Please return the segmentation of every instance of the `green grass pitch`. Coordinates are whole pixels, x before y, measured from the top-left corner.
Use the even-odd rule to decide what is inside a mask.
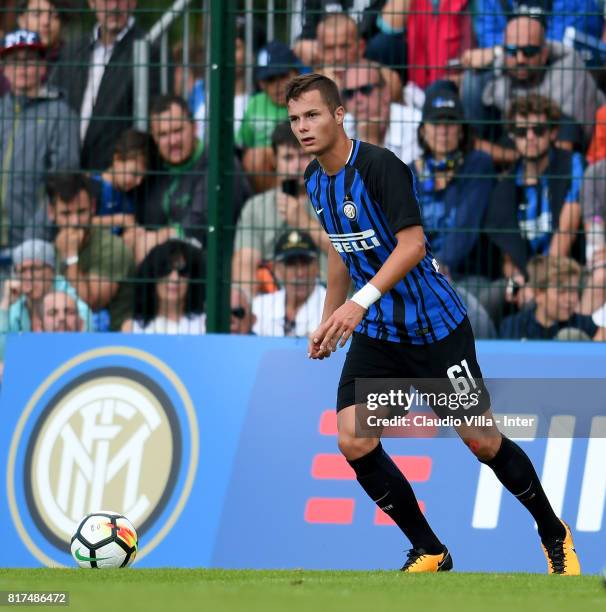
[[[456,573],[424,575],[403,575],[398,572],[294,571],[242,571],[187,569],[66,570],[62,569],[0,569],[0,590],[70,591],[70,606],[61,609],[72,611],[108,611],[180,612],[184,611],[211,612],[251,611],[268,612],[374,612],[396,610],[400,611],[487,612],[581,612],[606,611],[606,591],[599,576],[568,577],[524,574],[486,574]]]

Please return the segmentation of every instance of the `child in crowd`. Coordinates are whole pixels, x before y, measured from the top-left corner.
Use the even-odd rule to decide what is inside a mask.
[[[123,229],[134,226],[135,220],[135,205],[133,192],[141,183],[148,168],[148,156],[149,138],[147,134],[133,129],[129,129],[121,134],[116,143],[111,166],[101,174],[91,176],[97,189],[96,197],[97,207],[96,215],[92,218],[94,224],[106,227],[112,227],[115,234],[121,234]]]

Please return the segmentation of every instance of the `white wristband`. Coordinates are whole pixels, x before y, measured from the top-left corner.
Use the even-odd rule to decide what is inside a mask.
[[[368,283],[358,291],[352,296],[351,300],[358,304],[364,308],[367,309],[374,303],[381,298],[381,293],[375,286],[370,283]]]

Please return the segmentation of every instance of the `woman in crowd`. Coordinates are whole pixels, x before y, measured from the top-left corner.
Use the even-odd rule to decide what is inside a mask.
[[[205,334],[205,316],[203,312],[205,287],[204,283],[202,250],[178,239],[172,239],[153,248],[139,266],[136,277],[134,318],[124,323],[121,330],[134,333],[191,334]]]

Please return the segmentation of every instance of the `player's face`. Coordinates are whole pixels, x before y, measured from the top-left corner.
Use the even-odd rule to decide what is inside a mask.
[[[82,327],[82,322],[80,319],[75,301],[70,296],[63,292],[52,292],[45,296],[43,302],[43,313],[42,322],[43,330],[49,332],[74,332],[81,331]]]
[[[287,296],[291,296],[295,299],[297,303],[303,303],[309,296],[314,289],[319,270],[317,258],[303,257],[292,257],[285,262],[281,262],[276,265],[276,275],[285,289]]]
[[[36,93],[46,74],[46,62],[35,49],[20,49],[8,53],[5,57],[3,69],[4,74],[9,82],[11,90],[15,95],[28,95],[32,96]]]
[[[546,115],[540,115],[532,114],[526,117],[520,116],[516,116],[514,126],[513,135],[516,148],[522,157],[529,160],[533,160],[543,158],[547,153],[556,135],[556,131],[549,129]]]
[[[54,272],[51,266],[39,261],[27,260],[15,267],[15,277],[21,281],[21,292],[31,301],[38,301],[47,293],[51,286],[54,276]]]
[[[146,161],[144,155],[138,155],[125,159],[114,157],[113,166],[113,175],[112,180],[116,188],[122,191],[127,192],[139,186],[144,178],[146,170]]]
[[[450,154],[458,148],[462,129],[460,124],[446,123],[425,123],[423,126],[423,137],[426,143],[433,155],[437,156]]]
[[[537,308],[543,308],[549,319],[559,321],[566,321],[572,316],[578,307],[579,299],[579,294],[580,278],[576,277],[570,279],[564,286],[560,286],[550,287],[543,291],[536,291],[535,300],[537,304]]]
[[[342,98],[348,111],[352,113],[357,121],[379,120],[384,121],[389,113],[389,91],[382,81],[380,71],[375,68],[350,68],[345,72],[342,90]]]
[[[260,81],[260,87],[265,92],[275,105],[283,107],[285,103],[286,89],[288,83],[298,74],[296,70],[291,70],[290,72],[284,75],[277,76],[264,80]]]
[[[336,141],[343,121],[345,112],[343,107],[338,107],[333,114],[324,101],[318,90],[312,90],[302,94],[299,98],[290,100],[288,104],[288,110],[291,129],[299,141],[304,152],[317,157],[322,155],[332,147]]]
[[[276,153],[276,172],[280,180],[291,179],[297,179],[302,181],[305,170],[307,166],[312,160],[312,156],[301,151],[300,148],[288,145],[278,145]]]
[[[151,132],[162,158],[171,165],[178,165],[188,160],[194,151],[196,140],[194,124],[181,107],[173,103],[165,112],[152,116],[151,125]]]
[[[38,33],[44,45],[48,47],[53,47],[59,44],[61,28],[61,22],[58,12],[48,0],[29,0],[25,11],[19,17],[19,26],[24,29]]]

